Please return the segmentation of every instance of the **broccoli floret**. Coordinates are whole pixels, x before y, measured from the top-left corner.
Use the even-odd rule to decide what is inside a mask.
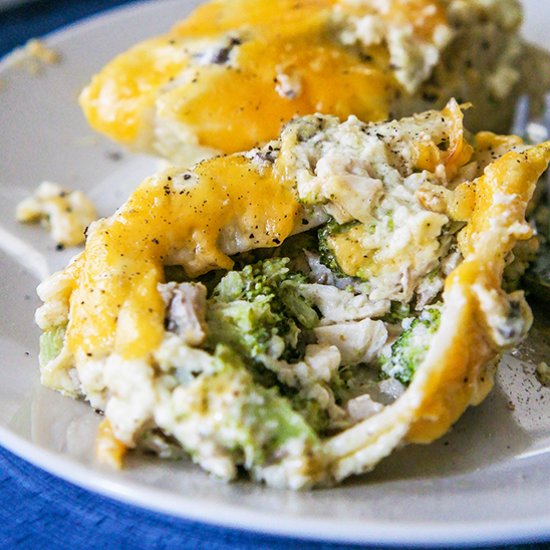
[[[341,225],[332,220],[318,230],[318,246],[321,262],[333,272],[336,277],[342,278],[346,278],[350,276],[343,272],[338,263],[335,255],[330,245],[329,241],[332,236],[346,231],[352,227],[356,226],[359,222],[351,222],[347,224]]]
[[[297,394],[286,396],[290,401],[294,410],[303,417],[309,426],[318,434],[324,434],[329,426],[329,415],[326,409],[323,409],[317,401],[313,399],[306,398]]]
[[[262,295],[257,297],[251,302],[244,300],[237,300],[228,303],[220,302],[213,302],[208,309],[207,318],[211,343],[226,343],[236,349],[242,354],[252,359],[262,354],[275,354],[280,356],[286,346],[296,347],[299,330],[295,322],[282,317],[279,312],[273,310],[270,296]]]
[[[312,428],[299,413],[294,411],[289,400],[281,396],[276,387],[267,389],[255,383],[239,356],[225,346],[221,345],[215,349],[215,367],[214,372],[200,376],[185,389],[188,395],[185,401],[188,408],[181,416],[183,422],[190,422],[194,425],[212,425],[211,436],[220,444],[234,454],[236,461],[261,476],[261,472],[256,469],[266,466],[295,461],[297,457],[288,456],[283,447],[292,440],[300,441],[303,445],[298,452],[302,453],[304,474],[314,476],[319,475],[315,468],[320,468],[322,461],[322,453],[318,437]],[[195,448],[191,442],[184,439],[180,443],[199,460],[200,448]]]
[[[411,308],[410,304],[406,304],[401,302],[393,301],[392,300],[391,305],[390,312],[383,317],[384,321],[392,324],[396,324],[401,322],[405,319],[411,315]]]
[[[333,220],[329,222],[318,230],[318,246],[320,261],[331,270],[335,278],[340,279],[353,279],[357,282],[363,283],[368,282],[368,277],[363,274],[364,268],[370,260],[360,241],[363,235],[367,236],[373,234],[376,230],[376,225],[372,224],[368,226],[357,221],[353,221],[340,225]],[[355,250],[354,254],[358,261],[355,266],[342,267],[338,261],[339,247],[338,242],[341,238],[352,246]]]
[[[216,287],[209,301],[207,320],[209,327],[210,343],[213,347],[220,342],[231,346],[247,358],[254,360],[264,353],[276,359],[291,357],[295,354],[302,328],[310,329],[315,327],[319,320],[316,312],[308,302],[298,291],[299,285],[306,282],[304,275],[290,272],[287,266],[289,258],[276,258],[263,261],[251,266],[246,266],[243,270],[229,272]]]
[[[301,325],[307,329],[313,329],[319,324],[319,318],[316,312],[308,301],[299,293],[297,281],[291,280],[287,280],[282,283],[280,289],[280,297],[286,309]]]
[[[318,315],[311,305],[299,292],[299,286],[307,281],[303,275],[291,272],[288,268],[289,258],[272,258],[244,268],[240,271],[229,272],[220,282],[209,301],[207,320],[209,328],[209,348],[213,349],[219,344],[226,344],[239,353],[246,363],[256,383],[268,388],[279,387],[296,412],[302,415],[311,426],[319,433],[324,431],[328,424],[328,413],[313,400],[302,397],[294,390],[280,383],[275,374],[262,363],[262,356],[289,361],[302,360],[305,344],[302,331],[314,328],[320,323]]]
[[[303,275],[291,273],[287,266],[289,262],[288,258],[274,258],[262,261],[252,265],[248,265],[240,271],[231,271],[223,278],[214,290],[213,294],[213,298],[220,302],[228,302],[239,299],[252,301],[259,296],[266,296],[275,295],[280,284],[287,281],[305,282]]]
[[[242,439],[243,445],[254,448],[254,461],[264,463],[275,450],[292,438],[303,438],[313,443],[317,441],[317,437],[309,425],[292,408],[287,400],[279,395],[277,388],[265,389],[255,384],[238,357],[230,350],[224,346],[218,346],[216,350],[216,357],[219,361],[220,369],[214,376],[238,377],[243,390],[239,400],[233,402],[243,404],[242,413],[226,420],[230,422],[234,422],[246,430]]]
[[[411,382],[416,370],[426,356],[432,335],[438,330],[440,323],[440,307],[432,307],[424,310],[419,318],[403,320],[403,325],[407,328],[392,345],[390,355],[381,359],[381,375],[386,378],[394,378],[407,385]]]

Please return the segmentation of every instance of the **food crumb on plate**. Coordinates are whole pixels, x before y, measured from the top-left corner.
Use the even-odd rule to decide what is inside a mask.
[[[536,374],[537,378],[542,385],[546,387],[550,387],[550,366],[545,362],[541,362],[537,365]]]
[[[60,52],[48,46],[42,41],[38,39],[30,39],[25,45],[15,50],[11,55],[15,67],[19,67],[24,69],[30,74],[34,76],[42,73],[45,67],[58,64],[62,61],[62,56]]]
[[[50,230],[51,235],[57,244],[56,249],[61,251],[67,246],[77,246],[85,242],[85,231],[88,225],[98,218],[97,211],[91,200],[81,191],[73,191],[63,188],[55,183],[45,181],[39,185],[34,194],[20,202],[16,209],[16,220],[23,223],[35,223],[39,222]]]

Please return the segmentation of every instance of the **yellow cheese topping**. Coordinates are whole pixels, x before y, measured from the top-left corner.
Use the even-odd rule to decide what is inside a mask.
[[[532,229],[525,220],[525,212],[539,178],[547,167],[550,160],[550,141],[521,152],[509,152],[486,169],[485,174],[473,182],[467,182],[456,188],[455,212],[468,213],[464,218],[468,223],[459,235],[459,245],[465,259],[449,276],[445,283],[445,303],[454,295],[461,297],[453,306],[458,308],[459,316],[452,320],[452,339],[442,349],[431,376],[425,376],[421,405],[407,436],[409,442],[428,443],[444,434],[470,404],[479,404],[493,386],[495,347],[486,328],[485,315],[482,311],[475,290],[475,286],[481,286],[508,301],[500,287],[506,258],[518,240],[526,240],[532,233]],[[498,142],[505,138],[484,132],[476,140],[479,145]]]
[[[94,77],[90,85],[83,91],[80,100],[86,116],[92,127],[116,140],[129,145],[147,131],[142,113],[153,108],[159,88],[173,78],[186,66],[188,59],[182,48],[176,48],[164,37],[149,40],[134,47],[128,53],[118,56],[99,74]]]
[[[174,169],[149,179],[137,189],[126,204],[111,218],[100,221],[91,228],[85,251],[76,261],[72,270],[75,276],[67,334],[67,344],[69,352],[101,357],[114,351],[126,358],[144,357],[160,343],[164,330],[164,304],[156,286],[164,280],[163,266],[180,264],[192,278],[215,268],[231,268],[233,262],[227,255],[229,244],[238,239],[248,241],[251,247],[272,247],[281,243],[293,230],[298,204],[290,187],[268,167],[259,169],[243,156],[216,158],[199,164],[192,172],[183,173]]]
[[[408,25],[420,41],[432,42],[437,28],[447,24],[444,8],[439,0],[389,0],[387,11],[378,12],[369,2],[354,5],[334,0],[217,0],[201,6],[167,35],[144,42],[112,61],[92,82],[82,94],[81,103],[91,126],[120,142],[140,148],[140,142],[147,142],[152,131],[151,110],[156,109],[158,118],[181,123],[196,136],[200,145],[228,153],[245,150],[276,137],[284,123],[294,116],[318,112],[336,115],[343,119],[353,113],[362,120],[381,120],[389,117],[391,104],[400,88],[393,74],[386,45],[382,44],[359,48],[354,45],[345,46],[339,39],[334,13],[362,16],[375,13],[390,25]],[[225,35],[238,38],[239,47],[233,64],[198,63],[193,49],[200,40],[212,43]],[[281,94],[281,79],[297,82],[298,93]]]
[[[100,422],[96,439],[96,455],[100,463],[106,464],[117,469],[122,469],[123,459],[127,451],[127,447],[122,442],[118,440],[114,434],[112,426],[109,420],[105,418]]]

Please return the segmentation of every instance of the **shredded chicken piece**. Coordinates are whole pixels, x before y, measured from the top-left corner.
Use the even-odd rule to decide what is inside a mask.
[[[171,283],[159,285],[159,290],[167,306],[165,323],[167,330],[176,334],[182,338],[185,344],[192,346],[198,346],[203,343],[206,337],[206,323],[205,319],[206,307],[206,299],[207,291],[203,284],[187,283],[181,283],[169,282]]]

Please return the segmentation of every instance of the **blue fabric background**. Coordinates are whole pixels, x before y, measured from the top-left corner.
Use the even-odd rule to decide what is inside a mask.
[[[60,480],[36,468],[0,447],[0,549],[25,548],[33,549],[50,548],[62,549],[101,548],[191,548],[215,550],[260,548],[265,549],[324,549],[345,548],[341,545],[306,542],[241,532],[177,519],[122,504],[91,493]],[[128,0],[49,0],[32,2],[0,12],[0,56],[31,39],[98,11],[130,2]],[[550,548],[550,543],[517,547],[523,550]]]

